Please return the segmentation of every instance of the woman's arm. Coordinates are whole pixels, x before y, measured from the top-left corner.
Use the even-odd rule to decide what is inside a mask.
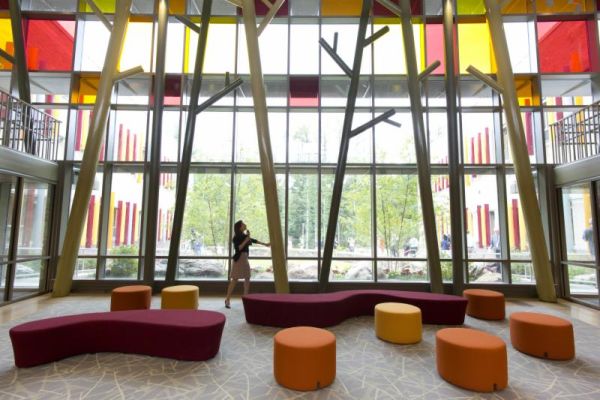
[[[256,243],[267,247],[270,247],[270,243],[267,243],[256,240]]]
[[[240,250],[245,248],[249,243],[252,240],[250,236],[248,234],[246,237],[240,245],[238,246]]]

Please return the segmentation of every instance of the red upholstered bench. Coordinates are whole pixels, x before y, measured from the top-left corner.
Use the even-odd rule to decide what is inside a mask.
[[[390,290],[351,290],[328,293],[306,294],[252,294],[243,296],[243,301],[246,319],[248,323],[279,327],[304,326],[326,327],[338,324],[348,318],[364,315],[373,315],[375,304],[386,302],[399,302],[414,305],[421,309],[423,323],[430,324],[459,325],[464,323],[467,300],[459,296],[421,292],[417,292]]]
[[[131,353],[193,361],[207,360],[215,356],[219,350],[222,332],[225,322],[225,316],[219,312],[192,310],[133,310],[124,311],[82,314],[45,319],[26,323],[13,327],[9,332],[13,347],[16,367],[30,367],[85,353],[110,352]]]

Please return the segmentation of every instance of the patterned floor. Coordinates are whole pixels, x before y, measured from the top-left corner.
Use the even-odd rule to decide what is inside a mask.
[[[493,394],[479,394],[459,389],[447,383],[438,376],[435,367],[434,335],[439,326],[426,325],[422,342],[418,345],[400,346],[386,343],[374,338],[372,317],[362,317],[349,320],[330,329],[337,336],[337,376],[333,385],[317,392],[302,393],[283,389],[275,383],[272,373],[272,338],[278,329],[245,324],[241,302],[235,299],[231,310],[224,309],[221,298],[202,298],[200,308],[221,311],[227,315],[227,321],[219,354],[209,362],[183,362],[151,357],[108,353],[78,356],[50,364],[28,369],[14,368],[8,328],[21,322],[52,316],[108,310],[108,297],[72,296],[55,301],[43,311],[0,327],[0,399],[288,399],[587,399],[600,399],[600,333],[599,328],[574,320],[577,354],[575,361],[555,362],[533,358],[517,352],[508,344],[509,370],[509,388]],[[466,317],[466,325],[494,333],[508,341],[508,322],[485,322]],[[534,309],[524,301],[508,304],[508,312]],[[550,308],[540,303],[535,306],[539,310],[564,317],[559,307]],[[159,306],[159,299],[154,297],[153,308]]]

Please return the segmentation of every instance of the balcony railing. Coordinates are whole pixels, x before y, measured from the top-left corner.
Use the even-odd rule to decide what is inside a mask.
[[[554,160],[555,164],[567,164],[579,160],[595,156],[600,154],[600,102],[597,102],[570,115],[550,125],[550,132],[552,140],[552,144]]]
[[[45,113],[22,101],[0,90],[0,145],[22,152],[30,154],[48,160],[57,160],[60,122],[49,114]]]

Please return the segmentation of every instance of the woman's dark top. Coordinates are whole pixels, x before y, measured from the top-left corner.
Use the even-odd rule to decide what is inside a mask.
[[[245,241],[248,236],[242,233],[233,237],[233,243],[235,251],[233,258],[234,261],[238,261],[241,255],[241,253],[245,252],[249,254],[249,246],[258,241],[254,239],[250,239],[250,243],[249,241],[244,247],[240,249],[240,245]]]

